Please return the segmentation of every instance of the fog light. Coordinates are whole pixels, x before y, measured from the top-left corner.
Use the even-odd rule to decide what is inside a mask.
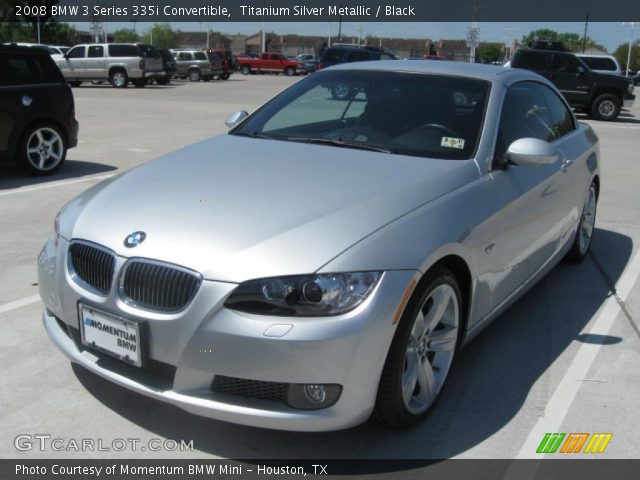
[[[342,386],[334,384],[290,384],[287,396],[287,404],[293,408],[310,410],[326,408],[336,403],[341,393]]]
[[[306,396],[311,402],[315,402],[322,403],[326,400],[326,391],[323,385],[304,385],[304,392]]]

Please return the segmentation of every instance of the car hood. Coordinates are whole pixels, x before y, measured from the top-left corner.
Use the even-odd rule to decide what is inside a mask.
[[[253,278],[313,272],[368,235],[411,210],[476,179],[480,175],[474,161],[438,160],[381,153],[338,147],[222,135],[159,158],[91,189],[69,203],[59,221],[63,237],[89,240],[108,247],[121,256],[159,259],[197,270],[210,280],[240,282]],[[144,231],[147,239],[135,248],[124,247],[125,237],[136,231]]]

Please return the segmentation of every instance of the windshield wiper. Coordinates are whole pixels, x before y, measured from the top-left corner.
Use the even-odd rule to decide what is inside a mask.
[[[251,132],[236,132],[230,133],[233,135],[244,136],[252,138],[268,139],[272,139],[276,140],[281,138],[255,131]]]
[[[317,137],[287,137],[286,140],[307,143],[329,145],[347,148],[352,148],[373,151],[384,153],[395,153],[395,151],[391,149],[377,146],[369,145],[363,143],[346,141],[339,139],[333,139]]]

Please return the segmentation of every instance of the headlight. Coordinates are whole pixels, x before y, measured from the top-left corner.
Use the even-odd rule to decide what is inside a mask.
[[[225,307],[251,313],[287,316],[315,316],[338,315],[353,309],[363,302],[372,291],[382,275],[382,272],[357,272],[353,273],[338,273],[268,278],[248,281],[238,286],[225,303]]]

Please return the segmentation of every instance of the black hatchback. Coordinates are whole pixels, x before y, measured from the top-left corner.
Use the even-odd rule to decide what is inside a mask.
[[[74,101],[72,91],[47,51],[37,48],[8,45],[0,47],[0,160],[5,161],[15,160],[20,167],[33,175],[46,175],[57,171],[64,163],[68,149],[77,146],[78,124],[75,118]]]

